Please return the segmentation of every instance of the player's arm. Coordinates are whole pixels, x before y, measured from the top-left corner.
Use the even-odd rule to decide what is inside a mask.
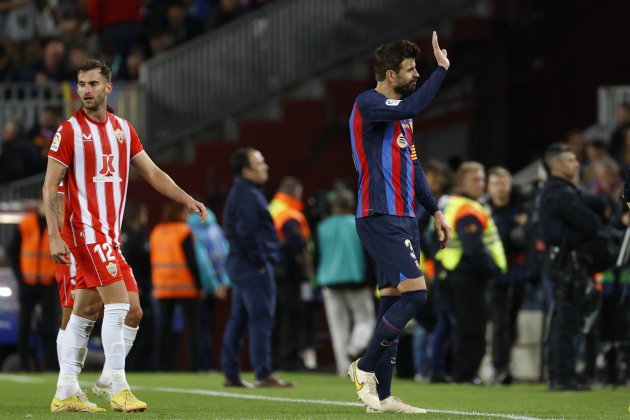
[[[61,194],[58,193],[59,185],[63,179],[68,168],[53,158],[48,158],[48,162],[42,191],[43,197],[46,220],[49,236],[51,256],[56,263],[70,264],[69,257],[70,252],[66,243],[61,239],[61,230],[63,223],[63,203],[59,202]]]
[[[447,223],[442,213],[439,209],[435,199],[430,189],[423,169],[415,152],[415,146],[411,144],[411,158],[414,165],[414,187],[417,201],[426,209],[428,213],[432,215],[434,219],[434,227],[442,248],[446,246],[450,239],[451,233],[451,228]]]
[[[202,218],[202,222],[205,222],[207,215],[205,205],[195,200],[188,194],[184,191],[173,181],[171,177],[158,167],[151,159],[146,152],[141,151],[132,158],[131,162],[134,167],[145,180],[157,191],[163,195],[186,206],[188,210],[197,214]]]

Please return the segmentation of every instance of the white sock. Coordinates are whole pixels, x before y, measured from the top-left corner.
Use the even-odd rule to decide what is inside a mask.
[[[123,322],[129,310],[130,304],[117,303],[104,305],[104,313],[101,336],[106,359],[107,367],[111,373],[112,389],[112,395],[115,395],[121,391],[129,388],[126,378],[124,369],[125,365],[125,349],[123,329]]]
[[[60,329],[59,329],[56,341],[57,349],[58,363],[60,368],[61,368],[62,362],[62,348],[63,338],[65,331],[66,330]]]
[[[125,358],[129,353],[132,347],[136,337],[139,327],[131,327],[125,324],[123,326],[123,336],[125,348]],[[101,375],[98,382],[103,385],[111,385],[111,370],[108,362],[106,358]]]
[[[84,362],[87,354],[87,343],[95,322],[72,314],[65,330],[61,344],[62,363],[60,367],[60,371],[57,386],[57,390],[55,396],[60,399],[64,399],[79,392],[78,376],[84,366]]]

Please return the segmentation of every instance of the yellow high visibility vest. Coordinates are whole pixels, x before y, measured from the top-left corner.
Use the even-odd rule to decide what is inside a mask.
[[[455,228],[459,219],[466,216],[474,215],[481,223],[483,230],[483,242],[495,263],[503,273],[507,273],[507,262],[504,248],[499,235],[498,230],[488,210],[476,201],[459,195],[450,195],[444,210],[444,216],[446,221],[453,229],[451,235],[451,239],[446,248],[439,250],[436,255],[435,259],[441,262],[442,266],[449,271],[453,271],[458,265],[461,260],[463,253],[463,248]]]

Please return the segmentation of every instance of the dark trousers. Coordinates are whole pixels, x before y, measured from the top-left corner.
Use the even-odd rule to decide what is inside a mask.
[[[159,304],[161,329],[159,329],[160,355],[159,360],[161,369],[165,371],[175,370],[175,357],[178,340],[174,336],[172,329],[172,323],[175,306],[180,305],[184,316],[186,340],[186,350],[188,362],[187,366],[189,371],[195,371],[199,370],[198,344],[199,318],[199,300],[194,298],[180,299],[158,299]]]
[[[485,285],[485,279],[479,279],[471,272],[461,272],[456,270],[448,274],[448,280],[450,285],[452,309],[454,318],[453,341],[452,376],[456,382],[471,382],[476,376],[485,352],[486,342],[485,338],[486,320]]]
[[[582,321],[582,314],[575,304],[561,300],[556,299],[554,305],[554,309],[551,322],[549,338],[549,349],[548,374],[551,385],[559,385],[563,386],[575,384],[576,380],[576,374],[575,370],[577,350],[575,341]]]
[[[493,326],[492,353],[493,364],[496,374],[503,373],[509,373],[509,366],[512,347],[517,337],[516,325],[518,313],[521,307],[524,290],[524,282],[513,282],[497,283],[491,286],[491,314]]]
[[[125,360],[125,369],[128,371],[152,371],[157,369],[155,347],[156,341],[155,326],[156,314],[153,307],[153,303],[151,299],[141,299],[141,305],[143,312],[142,321],[132,348],[127,356]]]
[[[251,362],[254,368],[256,379],[264,379],[272,375],[271,341],[276,301],[276,288],[272,266],[269,265],[259,270],[243,265],[239,268],[229,270],[232,286],[231,312],[223,338],[221,360],[221,364],[225,377],[230,380],[235,381],[240,380],[240,368],[239,357],[244,335],[247,329],[249,336],[249,350]]]
[[[58,363],[56,355],[56,338],[58,326],[59,314],[58,292],[56,284],[54,282],[50,285],[45,286],[40,284],[31,286],[23,283],[20,284],[19,295],[20,311],[19,309],[19,335],[18,348],[22,369],[27,371],[31,370],[31,361],[34,357],[33,350],[30,344],[30,338],[32,319],[36,305],[40,303],[42,312],[41,323],[39,330],[44,352],[44,370],[48,370],[52,371],[58,369]]]
[[[274,357],[274,362],[278,365],[279,369],[289,371],[300,370],[303,366],[298,353],[306,347],[306,323],[305,315],[307,308],[307,303],[302,301],[301,294],[301,277],[292,277],[284,276],[281,278],[277,278],[277,297],[275,321],[275,325],[273,333]]]

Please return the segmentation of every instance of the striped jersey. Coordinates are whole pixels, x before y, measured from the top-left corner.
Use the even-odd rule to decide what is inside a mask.
[[[66,224],[70,225],[72,242],[67,244],[71,247],[87,244],[107,242],[120,245],[120,233],[127,191],[130,160],[144,150],[135,130],[129,122],[108,112],[106,121],[102,123],[91,119],[81,108],[68,120],[61,124],[53,139],[48,156],[69,168],[65,178]]]
[[[405,99],[390,99],[373,89],[362,93],[357,97],[349,120],[353,156],[359,179],[357,207],[357,218],[380,214],[410,217],[415,217],[415,199],[432,214],[438,209],[416,155],[413,139],[413,118],[428,105],[437,92],[446,73],[444,67],[438,67],[421,87]]]

